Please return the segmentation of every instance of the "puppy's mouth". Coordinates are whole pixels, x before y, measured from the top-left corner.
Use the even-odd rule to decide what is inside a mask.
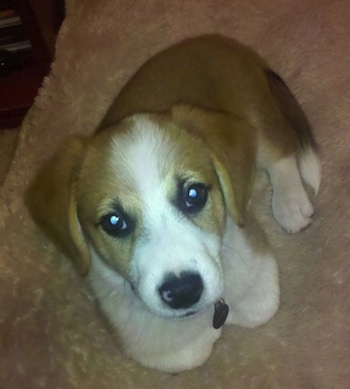
[[[195,311],[188,311],[188,313],[187,311],[183,317],[185,317],[185,318],[194,316],[199,313]]]
[[[215,302],[214,307],[214,312],[212,321],[212,325],[214,329],[220,329],[224,324],[228,316],[229,311],[229,307],[223,298],[222,298]],[[199,310],[188,310],[187,312],[180,316],[176,317],[178,319],[183,319],[192,318],[198,316],[203,311]]]

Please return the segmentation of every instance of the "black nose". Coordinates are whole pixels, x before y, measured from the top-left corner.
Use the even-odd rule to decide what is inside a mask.
[[[187,308],[193,305],[198,302],[200,298],[203,291],[203,284],[202,279],[200,275],[196,273],[188,273],[184,272],[180,274],[180,277],[173,275],[169,276],[164,284],[159,287],[158,291],[163,301],[172,308],[176,309]]]

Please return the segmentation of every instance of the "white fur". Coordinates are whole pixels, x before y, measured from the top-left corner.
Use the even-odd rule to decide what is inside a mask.
[[[133,287],[118,274],[102,261],[95,251],[91,249],[92,264],[89,274],[89,280],[102,309],[117,329],[127,353],[136,360],[147,366],[169,372],[177,372],[199,366],[210,356],[213,345],[222,332],[213,328],[214,303],[223,296],[230,307],[230,314],[227,322],[252,327],[264,323],[276,312],[279,300],[278,274],[275,260],[270,254],[256,254],[239,229],[229,219],[223,243],[220,236],[212,235],[203,231],[189,220],[178,213],[170,203],[168,193],[172,170],[171,148],[155,124],[141,117],[137,117],[132,135],[128,141],[124,140],[123,151],[129,158],[119,155],[115,160],[115,169],[120,169],[122,164],[128,176],[135,185],[142,210],[141,220],[143,233],[139,237],[130,261],[130,276]],[[190,309],[173,310],[162,302],[157,290],[167,272],[179,273],[183,271],[197,271],[203,279],[204,289],[201,299],[190,310],[196,314],[187,318],[182,318]]]
[[[303,179],[313,190],[315,195],[317,194],[320,186],[321,180],[321,165],[318,157],[315,151],[311,148],[307,148],[301,155],[298,161],[300,172]]]
[[[291,156],[281,159],[269,168],[268,171],[273,189],[272,208],[274,216],[280,225],[288,232],[295,233],[308,226],[312,221],[312,216],[314,212],[313,207],[303,186],[300,175],[295,156]],[[307,177],[311,178],[312,175],[308,174]],[[314,184],[317,181],[313,178]]]
[[[279,305],[279,276],[277,264],[275,259],[266,246],[265,251],[258,254],[251,247],[241,229],[236,226],[229,217],[222,248],[222,257],[224,273],[224,282],[225,286],[224,297],[231,309],[226,324],[234,324],[251,328],[266,323],[276,312]]]
[[[91,285],[100,304],[102,309],[115,327],[124,344],[125,352],[139,362],[146,366],[160,370],[173,373],[193,368],[202,364],[210,355],[214,344],[221,334],[221,330],[216,330],[212,327],[213,305],[198,316],[186,320],[176,319],[171,320],[154,314],[132,290],[129,284],[120,276],[104,264],[97,255],[93,253],[91,270],[89,274]]]
[[[221,329],[217,330],[212,328],[213,306],[209,307],[199,315],[192,318],[172,320],[153,314],[144,303],[131,289],[130,285],[120,276],[101,261],[94,251],[92,253],[92,264],[89,277],[93,289],[101,307],[117,330],[124,343],[125,351],[134,359],[147,366],[168,372],[177,372],[193,368],[202,364],[210,355],[215,341],[220,337]],[[276,261],[271,254],[257,255],[250,247],[239,228],[230,219],[222,248],[222,256],[225,282],[224,299],[229,305],[230,311],[226,324],[233,324],[249,327],[253,327],[263,324],[273,316],[278,309],[279,301],[279,292],[278,271]]]

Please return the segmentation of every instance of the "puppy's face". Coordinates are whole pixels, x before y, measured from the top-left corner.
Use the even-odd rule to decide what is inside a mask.
[[[147,115],[137,115],[95,136],[86,149],[81,169],[75,185],[76,204],[79,223],[88,245],[103,262],[126,280],[151,311],[161,316],[170,318],[190,316],[203,310],[222,296],[223,284],[220,257],[220,247],[226,219],[226,209],[220,180],[209,148],[202,142],[178,127],[165,117]]]

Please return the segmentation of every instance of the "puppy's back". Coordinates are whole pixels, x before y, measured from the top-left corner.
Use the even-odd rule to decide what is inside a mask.
[[[102,128],[132,114],[142,112],[162,112],[169,111],[175,103],[184,103],[216,111],[225,111],[241,116],[241,110],[260,103],[261,95],[256,93],[256,89],[266,89],[266,80],[263,72],[268,68],[264,61],[253,51],[233,40],[217,35],[206,35],[184,41],[159,53],[146,62],[135,74],[122,90],[111,106],[100,126]]]

